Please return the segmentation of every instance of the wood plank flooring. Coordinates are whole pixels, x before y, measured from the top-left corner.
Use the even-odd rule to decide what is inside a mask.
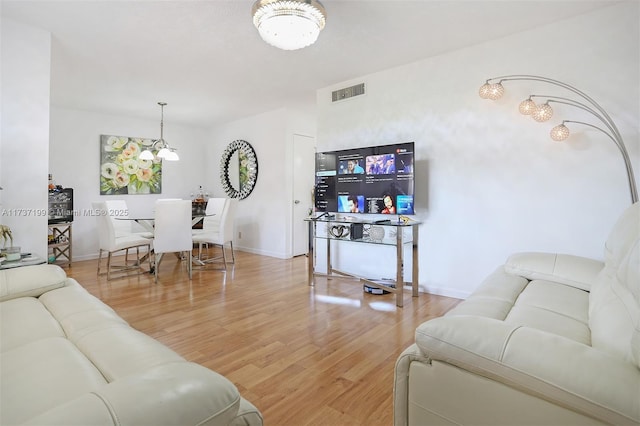
[[[427,319],[441,315],[459,303],[458,299],[424,294],[412,299],[409,292],[405,292],[405,307],[395,307],[395,295],[372,295],[364,293],[357,281],[318,279],[314,288],[307,285],[306,260],[305,256],[284,260],[236,251],[236,264],[227,271],[194,268],[192,281],[188,279],[185,264],[173,256],[166,256],[161,265],[158,285],[150,274],[136,275],[107,282],[106,277],[96,277],[96,260],[76,262],[66,271],[89,291],[110,306],[133,327],[157,339],[187,359],[201,364],[225,376],[236,385],[243,396],[259,408],[267,425],[393,425],[392,399],[394,367],[397,356],[414,341],[414,329]]]

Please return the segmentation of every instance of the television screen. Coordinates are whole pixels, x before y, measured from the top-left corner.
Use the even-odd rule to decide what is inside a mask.
[[[315,206],[317,211],[330,212],[413,215],[414,211],[414,142],[350,149],[316,154],[315,193]]]

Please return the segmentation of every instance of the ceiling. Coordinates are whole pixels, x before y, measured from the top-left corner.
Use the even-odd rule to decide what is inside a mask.
[[[253,0],[94,1],[88,0],[1,0],[3,17],[44,29],[52,33],[51,101],[53,105],[112,114],[157,119],[159,115],[158,101],[167,102],[165,121],[207,127],[287,106],[314,105],[317,89],[379,71],[537,27],[612,4],[611,0],[492,1],[432,0],[414,1],[392,0],[324,0],[328,22],[315,45],[296,51],[283,51],[263,43],[252,23],[250,13]]]

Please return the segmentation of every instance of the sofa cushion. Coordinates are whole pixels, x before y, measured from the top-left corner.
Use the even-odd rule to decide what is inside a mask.
[[[632,357],[636,365],[640,368],[640,239],[629,253],[628,263],[619,269],[618,273],[619,281],[628,283],[630,292],[634,299],[625,298],[627,307],[632,318],[631,322],[633,326],[630,349]],[[635,306],[633,306],[631,300],[635,300]]]
[[[514,325],[526,326],[553,333],[589,345],[590,341],[590,334],[587,315],[589,303],[589,293],[578,288],[544,280],[538,280],[530,281],[526,278],[508,273],[504,267],[500,267],[479,286],[469,298],[448,312],[446,316],[470,315],[501,320]]]
[[[638,246],[640,239],[640,203],[637,202],[624,212],[613,228],[605,244],[604,252],[605,266],[598,276],[590,293],[589,314],[589,325],[591,329],[593,346],[618,356],[640,367],[640,335],[640,284],[640,254]]]
[[[593,346],[616,355],[640,367],[640,350],[638,341],[640,340],[640,275],[639,271],[640,255],[640,239],[638,239],[615,269],[608,266],[603,270],[590,295],[589,318],[589,324],[591,329]]]
[[[51,313],[63,328],[67,338],[95,364],[109,382],[114,380],[167,362],[184,361],[178,354],[154,339],[132,328],[109,307],[88,292],[71,278],[69,286],[49,292],[40,297],[40,301]]]
[[[543,280],[536,280],[530,282],[518,298],[505,320],[506,323],[525,326],[559,335],[590,346],[590,333],[587,316],[589,299],[589,293],[571,286]]]
[[[525,252],[511,255],[508,259],[505,265],[505,270],[509,273],[524,277],[530,280],[540,279],[557,282],[588,291],[604,266],[603,262],[592,259],[564,254],[532,252]]]
[[[38,340],[51,337],[64,337],[64,332],[59,324],[36,298],[30,297],[24,297],[7,301],[0,303],[0,334],[1,338],[0,349],[1,353]],[[16,324],[21,324],[17,328]]]
[[[69,400],[97,389],[107,382],[92,363],[69,341],[62,337],[52,337],[33,341],[3,352],[0,361],[1,380],[0,384],[1,406],[0,423],[8,425],[20,424],[37,413],[41,413]]]
[[[62,287],[66,284],[66,274],[61,268],[55,265],[49,265],[45,264],[4,270],[0,270],[0,302],[11,299],[28,296],[37,297],[50,290]]]
[[[466,300],[449,311],[446,315],[472,315],[502,320],[506,318],[520,294],[527,285],[529,281],[527,279],[510,274],[501,266],[485,279],[481,285]]]
[[[101,386],[91,393],[82,395],[57,406],[30,419],[26,424],[39,425],[88,425],[92,424],[137,425],[232,425],[237,416],[242,400],[237,390],[226,378],[199,365],[187,362],[176,362],[155,367]],[[262,424],[262,419],[259,413],[253,416],[248,412],[242,412],[245,417],[254,422],[245,424]]]

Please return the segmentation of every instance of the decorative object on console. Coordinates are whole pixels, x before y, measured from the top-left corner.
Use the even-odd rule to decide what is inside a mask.
[[[330,233],[333,237],[338,238],[344,238],[348,236],[350,232],[350,230],[349,226],[341,225],[334,225],[329,228]]]
[[[13,236],[11,230],[8,226],[4,225],[0,225],[0,238],[3,242],[2,248],[0,251],[0,257],[4,258],[8,262],[12,261],[16,261],[21,260],[20,247],[13,247]],[[6,247],[7,241],[10,241],[10,246]]]
[[[2,249],[2,254],[7,262],[18,261],[21,259],[20,247],[10,246],[10,247]]]
[[[4,249],[8,240],[10,241],[10,246],[13,246],[13,238],[11,230],[8,226],[0,224],[0,238],[3,242],[3,246],[2,246]]]
[[[203,189],[202,185],[200,185],[194,196],[194,193],[191,193],[190,196],[192,203],[192,215],[204,215],[207,207],[207,203],[209,199],[209,192]],[[202,224],[199,222],[199,229],[202,229]]]
[[[71,222],[74,220],[73,203],[73,188],[63,188],[59,184],[53,189],[48,189],[48,223],[50,224],[66,222]]]
[[[372,241],[379,242],[384,238],[385,234],[385,230],[383,227],[377,226],[371,226],[369,230],[369,235]]]
[[[153,141],[152,145],[146,149],[141,153],[139,158],[143,160],[155,160],[156,158],[163,159],[170,161],[178,161],[179,157],[177,153],[175,148],[170,147],[168,143],[164,140],[163,135],[163,113],[164,107],[168,104],[164,102],[157,102],[161,107],[160,139]],[[159,149],[154,156],[151,149]]]
[[[237,198],[244,199],[250,195],[257,181],[258,171],[258,163],[257,156],[254,149],[247,141],[241,140],[235,140],[226,147],[221,159],[220,176],[223,189],[230,198]],[[229,170],[232,159],[236,158],[234,154],[237,154],[238,173],[238,188],[235,187],[231,180]]]
[[[617,127],[609,115],[596,101],[580,90],[566,83],[545,77],[533,75],[508,75],[488,79],[479,89],[479,96],[484,99],[496,100],[502,97],[505,90],[501,82],[508,81],[533,81],[546,83],[560,87],[572,92],[582,98],[580,101],[566,97],[550,95],[531,95],[519,104],[519,111],[525,115],[530,115],[538,122],[546,122],[553,116],[553,110],[549,103],[555,103],[572,106],[583,110],[594,116],[603,124],[604,128],[593,124],[581,121],[565,120],[559,125],[553,128],[550,133],[551,138],[556,141],[566,140],[570,134],[569,128],[565,126],[565,123],[579,124],[593,128],[605,134],[615,143],[622,155],[625,165],[632,202],[638,202],[638,195],[632,165],[625,145]],[[545,102],[537,105],[532,98],[544,98]]]
[[[263,40],[271,45],[284,50],[295,50],[306,47],[314,43],[317,39],[326,22],[326,11],[320,2],[316,0],[257,0],[252,7],[253,22]]]
[[[162,162],[158,159],[149,160],[141,158],[142,149],[147,149],[153,145],[152,139],[135,138],[124,136],[101,135],[101,146],[100,195],[133,194],[160,194],[162,181]]]

